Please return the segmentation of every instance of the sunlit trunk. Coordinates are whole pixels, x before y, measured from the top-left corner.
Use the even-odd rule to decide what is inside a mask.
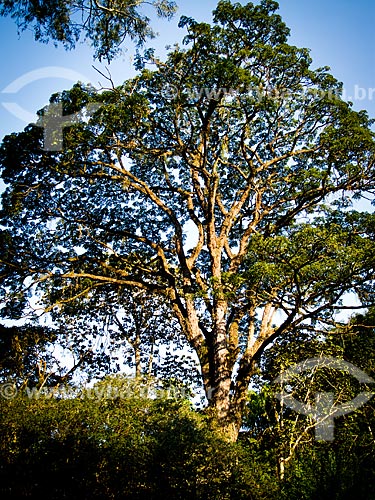
[[[238,418],[238,412],[234,410],[231,391],[232,377],[232,368],[230,360],[230,353],[227,344],[227,337],[226,316],[227,304],[225,300],[218,300],[215,305],[214,317],[215,325],[213,347],[213,387],[211,388],[212,396],[210,400],[210,408],[216,423],[224,437],[230,441],[236,441],[238,436],[241,423],[240,418]]]

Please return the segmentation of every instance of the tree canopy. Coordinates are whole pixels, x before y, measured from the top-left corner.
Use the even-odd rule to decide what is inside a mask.
[[[30,1],[14,0],[0,0],[0,16],[10,16],[16,21],[18,29],[22,31],[30,27],[34,30],[35,39],[46,43],[50,40],[62,43],[65,48],[72,49],[81,38],[95,49],[95,58],[111,60],[118,52],[122,43],[128,37],[138,45],[142,45],[147,38],[152,38],[156,35],[150,26],[150,20],[142,11],[146,5],[151,5],[159,17],[171,17],[177,9],[176,2],[167,0],[153,0],[149,2],[142,0],[105,0],[103,2],[96,0],[46,0]]]
[[[1,273],[6,304],[3,314],[22,315],[33,293],[42,309],[63,311],[67,305],[82,300],[95,304],[107,293],[115,302],[125,289],[138,289],[160,296],[171,307],[182,331],[199,360],[201,375],[210,410],[231,439],[237,439],[249,384],[267,347],[276,339],[303,327],[307,331],[323,331],[335,322],[335,313],[346,308],[344,297],[351,291],[362,308],[373,304],[375,215],[352,210],[352,198],[372,197],[375,189],[375,146],[372,122],[365,112],[356,112],[340,97],[341,85],[325,68],[313,69],[309,51],[288,44],[289,30],[276,12],[278,3],[268,0],[243,6],[223,0],[214,11],[212,25],[183,17],[179,24],[188,30],[182,47],[176,46],[162,62],[149,50],[137,59],[138,76],[102,93],[78,83],[72,89],[51,97],[50,106],[40,112],[41,118],[60,105],[67,116],[79,112],[89,105],[97,104],[96,112],[65,129],[62,151],[46,151],[42,128],[31,124],[23,132],[5,137],[0,152],[1,177],[8,186],[3,196]]]

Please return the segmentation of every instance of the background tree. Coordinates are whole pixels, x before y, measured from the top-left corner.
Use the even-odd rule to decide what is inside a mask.
[[[246,430],[241,439],[254,446],[263,456],[264,464],[268,463],[278,470],[281,491],[280,498],[294,499],[301,498],[327,498],[348,499],[356,495],[360,498],[369,499],[373,496],[374,416],[374,399],[349,413],[334,419],[334,441],[317,442],[315,434],[316,421],[290,409],[287,404],[282,404],[274,395],[281,389],[273,383],[284,370],[307,359],[330,356],[350,362],[374,379],[375,339],[374,311],[370,310],[367,314],[352,317],[349,322],[325,332],[319,338],[306,332],[296,332],[276,341],[264,356],[263,376],[259,378],[257,390],[250,393],[248,415],[243,419]],[[373,387],[358,383],[355,377],[336,369],[326,367],[312,370],[288,380],[288,392],[302,403],[310,402],[314,404],[313,397],[316,392],[335,393],[335,407],[349,402],[363,390],[373,391]]]
[[[73,49],[81,37],[83,41],[89,42],[94,49],[94,58],[111,60],[118,52],[122,43],[128,37],[139,45],[143,44],[147,38],[152,38],[156,35],[149,25],[150,19],[143,13],[145,5],[152,5],[158,16],[170,18],[175,12],[177,7],[174,1],[164,0],[154,0],[150,2],[142,0],[106,0],[102,2],[97,0],[42,0],[25,2],[21,0],[0,0],[0,16],[11,16],[16,22],[19,30],[24,30],[31,27],[34,31],[35,39],[46,43],[50,40],[62,43],[66,49]]]
[[[197,362],[168,304],[159,297],[139,290],[120,287],[113,289],[93,289],[88,297],[86,283],[76,282],[73,296],[70,289],[65,289],[56,294],[53,288],[49,289],[50,306],[44,309],[47,316],[43,322],[54,326],[38,326],[41,311],[35,303],[34,291],[31,291],[31,305],[26,316],[33,319],[35,323],[19,327],[3,327],[0,332],[1,355],[0,374],[2,380],[12,380],[18,387],[25,384],[29,386],[56,385],[73,381],[82,383],[124,370],[133,370],[136,377],[156,377],[164,384],[183,386],[186,390],[202,393],[202,389]],[[21,319],[26,299],[19,293],[3,303],[1,314],[6,319]],[[17,251],[12,246],[8,234],[3,231],[3,257]]]
[[[80,356],[90,355],[90,367],[85,364],[80,372],[81,378],[104,376],[125,370],[129,374],[141,378],[157,378],[164,383],[181,385],[190,390],[201,390],[199,370],[194,354],[182,333],[178,321],[174,318],[170,306],[157,295],[151,295],[142,290],[122,288],[118,287],[115,291],[111,289],[93,291],[90,296],[84,295],[78,298],[60,297],[57,308],[55,303],[51,313],[53,323],[68,332],[64,347],[70,346],[74,354],[80,345]]]
[[[56,341],[57,333],[51,329],[33,325],[6,327],[0,324],[0,380],[3,382],[13,382],[15,387],[20,387],[30,385],[39,385],[43,382],[47,373],[51,370],[53,363],[53,357],[51,352],[48,352],[48,346],[50,346]]]
[[[108,290],[132,287],[162,296],[170,304],[186,338],[198,356],[203,384],[212,414],[228,437],[236,440],[246,402],[248,387],[267,346],[301,326],[306,329],[323,328],[343,306],[344,294],[352,291],[364,306],[373,303],[374,255],[374,215],[350,211],[351,197],[372,196],[375,187],[374,164],[375,143],[370,121],[365,112],[356,112],[340,98],[341,85],[323,68],[312,70],[308,51],[287,44],[289,30],[275,12],[278,4],[270,0],[263,0],[260,5],[241,5],[222,0],[215,11],[213,26],[184,17],[179,24],[187,29],[186,48],[175,48],[164,62],[158,61],[150,50],[136,61],[140,74],[114,90],[100,93],[77,84],[72,90],[53,96],[40,125],[46,124],[49,112],[61,104],[65,114],[76,113],[89,103],[101,104],[94,116],[65,130],[64,149],[57,152],[43,150],[43,129],[30,125],[24,132],[5,137],[0,154],[4,182],[10,185],[3,197],[3,239],[7,241],[2,260],[2,277],[10,305],[12,295],[25,297],[25,280],[46,308],[59,301],[59,297],[91,297],[97,289]],[[144,68],[147,62],[155,64],[154,70]]]
[[[93,342],[98,343],[98,339],[101,337],[94,325],[90,325],[78,331],[76,328],[79,322],[73,324],[66,318],[57,322],[53,326],[42,326],[37,324],[29,323],[22,326],[0,326],[0,381],[14,387],[10,391],[15,391],[26,387],[31,388],[40,388],[87,381],[94,377],[102,377],[109,372],[108,367],[108,354],[101,349],[94,348]]]

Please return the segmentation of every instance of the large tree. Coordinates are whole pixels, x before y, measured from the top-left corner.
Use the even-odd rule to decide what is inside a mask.
[[[275,339],[303,325],[305,329],[323,328],[344,305],[343,298],[350,290],[364,307],[373,301],[374,257],[374,215],[350,211],[352,197],[372,196],[375,188],[374,164],[375,142],[367,113],[355,111],[340,98],[341,85],[324,68],[312,69],[308,50],[287,45],[289,30],[276,13],[277,3],[265,0],[258,5],[241,5],[222,0],[214,12],[213,26],[184,17],[179,24],[188,31],[183,48],[176,46],[163,63],[150,50],[136,61],[139,74],[119,87],[100,93],[77,84],[72,90],[53,96],[39,125],[48,126],[60,105],[68,116],[95,102],[100,107],[95,114],[64,129],[64,147],[59,151],[46,151],[42,128],[32,125],[23,132],[6,137],[1,148],[0,160],[7,189],[3,197],[3,237],[2,277],[10,310],[23,309],[25,289],[37,295],[46,308],[85,296],[95,302],[104,290],[142,289],[163,297],[171,306],[184,334],[197,354],[210,411],[231,439],[237,439],[249,384],[264,351]]]

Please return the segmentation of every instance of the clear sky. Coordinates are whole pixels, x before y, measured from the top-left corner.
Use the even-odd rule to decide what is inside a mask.
[[[346,94],[354,103],[355,109],[367,109],[370,115],[375,117],[375,0],[280,0],[280,13],[291,30],[290,43],[310,48],[315,66],[329,65],[334,76],[344,83]],[[24,32],[18,35],[16,26],[11,19],[0,19],[0,54],[2,70],[0,74],[0,138],[9,132],[22,130],[26,124],[32,120],[35,112],[46,104],[51,93],[70,87],[77,80],[90,82],[97,87],[99,82],[105,85],[105,81],[92,67],[92,50],[86,45],[79,45],[76,50],[67,52],[61,47],[55,48],[52,43],[47,45],[34,41],[32,32]],[[161,54],[165,45],[181,41],[184,32],[176,27],[181,14],[185,14],[200,20],[209,21],[217,2],[213,0],[177,0],[179,11],[173,21],[159,21],[153,24],[161,35],[150,43]],[[131,61],[131,49],[119,58],[109,67],[115,82],[119,83],[134,74]],[[93,63],[103,71],[105,64]]]

